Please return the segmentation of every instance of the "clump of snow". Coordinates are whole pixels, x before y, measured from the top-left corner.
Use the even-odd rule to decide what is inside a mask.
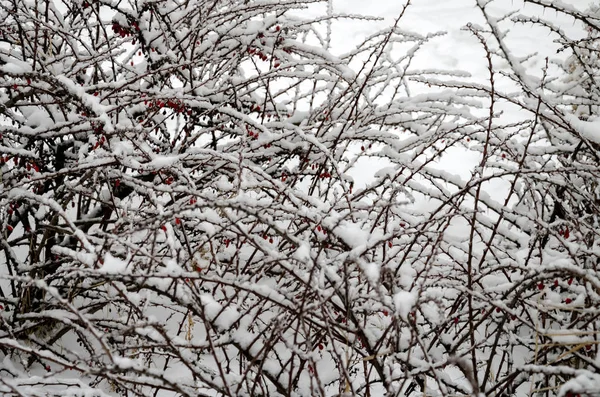
[[[440,308],[436,304],[432,302],[427,302],[427,303],[420,305],[420,310],[424,317],[430,322],[434,325],[438,325],[442,323],[442,320]]]
[[[599,389],[600,383],[600,375],[589,372],[581,374],[563,384],[558,395],[560,397],[567,395],[569,392],[578,394],[585,393],[590,393],[595,392]]]
[[[225,176],[223,176],[217,180],[215,184],[218,189],[225,192],[228,191],[232,190],[235,186],[229,182]]]
[[[394,302],[396,311],[400,316],[403,320],[408,321],[408,316],[411,311],[416,303],[417,297],[415,293],[408,291],[400,291],[394,295]]]
[[[108,253],[104,257],[104,262],[98,272],[109,274],[123,274],[127,273],[128,264],[129,263],[121,259],[115,257]]]
[[[381,266],[376,263],[367,263],[362,266],[363,270],[364,273],[369,280],[369,281],[373,282],[377,282],[379,280],[380,274],[380,267]]]
[[[7,73],[15,74],[28,73],[32,71],[31,65],[29,63],[25,62],[19,60],[14,57],[8,57],[0,54],[0,59],[5,63],[0,67],[0,71]]]
[[[340,238],[349,246],[353,248],[359,247],[365,245],[368,241],[370,236],[369,232],[362,229],[361,225],[348,222],[342,222],[341,224],[333,229],[333,232]]]
[[[590,141],[596,143],[600,144],[600,118],[593,118],[588,121],[584,121],[579,119],[575,116],[570,114],[565,114],[564,116],[571,126],[579,133],[581,137]]]
[[[130,359],[130,358],[118,356],[114,356],[113,361],[118,368],[122,370],[126,370],[134,368],[141,368],[141,367],[138,361]]]
[[[303,241],[302,241],[297,249],[293,254],[293,258],[303,262],[310,260],[310,246],[307,242]]]
[[[398,272],[400,277],[399,282],[400,285],[405,288],[409,288],[413,283],[417,276],[417,271],[413,268],[409,262],[405,262],[399,267]]]
[[[164,260],[165,268],[165,274],[171,276],[178,276],[182,274],[183,273],[183,269],[179,265],[174,259]]]
[[[208,320],[212,321],[218,327],[224,330],[229,329],[238,320],[240,316],[236,309],[229,307],[223,308],[221,304],[214,300],[212,296],[205,294],[200,297],[202,305],[203,305],[205,314]]]
[[[207,235],[212,236],[216,233],[216,229],[213,224],[212,224],[208,222],[201,222],[200,224],[196,226],[197,230],[205,232]]]
[[[166,168],[171,166],[179,160],[180,159],[176,156],[157,156],[151,160],[148,164],[150,167],[158,169]]]

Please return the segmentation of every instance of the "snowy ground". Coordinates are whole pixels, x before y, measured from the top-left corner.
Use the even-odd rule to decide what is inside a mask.
[[[472,76],[471,80],[483,83],[489,82],[485,54],[476,38],[464,28],[469,24],[485,26],[485,22],[476,0],[413,0],[403,15],[400,25],[400,29],[424,35],[445,31],[444,35],[433,39],[421,49],[412,66],[412,70],[431,69],[460,70],[469,72]],[[382,19],[378,21],[341,20],[333,23],[331,40],[332,50],[335,54],[341,54],[351,49],[365,37],[384,27],[391,26],[401,13],[407,3],[400,0],[333,0],[334,13],[357,15],[369,15]],[[507,37],[515,56],[526,56],[530,54],[536,54],[527,64],[529,74],[540,76],[547,56],[550,60],[564,61],[565,55],[557,52],[560,47],[549,34],[547,30],[531,25],[520,25],[513,28]],[[532,16],[543,16],[552,20],[571,37],[583,37],[582,27],[573,20],[533,5],[524,5],[523,1],[513,0],[497,0],[492,3],[492,9],[497,10],[497,18],[512,12]],[[455,149],[449,152],[439,166],[445,170],[460,175],[463,179],[469,177],[471,168],[480,160],[478,154]],[[375,171],[381,167],[358,167],[353,176],[358,187],[368,182]],[[582,10],[589,6],[590,0],[569,0],[564,2]],[[505,109],[504,120],[518,120],[520,115],[512,109]],[[309,12],[315,15],[321,15],[326,12],[326,5],[320,5]],[[501,186],[491,186],[492,190],[501,189]],[[413,94],[419,91],[415,83]],[[479,0],[482,4],[488,1]]]

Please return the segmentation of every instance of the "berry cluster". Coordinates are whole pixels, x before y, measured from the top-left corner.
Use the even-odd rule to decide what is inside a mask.
[[[34,171],[39,173],[40,169],[37,163],[31,160],[27,160],[24,165],[26,167],[27,171],[36,170]],[[6,155],[5,157],[0,156],[0,165],[6,163],[7,163],[11,160],[10,156]],[[15,167],[19,165],[19,157],[15,155],[12,159],[14,163]]]
[[[566,227],[565,225],[564,229],[561,229],[558,231],[559,235],[563,236],[566,240],[567,239],[570,237],[570,231],[567,225]]]
[[[114,33],[119,35],[123,38],[127,36],[133,35],[133,31],[138,31],[140,30],[139,26],[136,22],[132,22],[131,24],[131,28],[120,25],[118,22],[113,22],[112,27],[112,29]]]
[[[11,202],[9,205],[7,212],[7,215],[11,216],[15,210],[19,208],[21,204],[17,202]]]
[[[163,100],[150,100],[152,101],[145,100],[144,104],[149,107],[150,110],[157,110],[165,108],[169,108],[173,110],[177,113],[187,113],[188,115],[192,115],[192,109],[187,107],[181,100],[170,99],[165,101]]]
[[[102,135],[94,145],[92,150],[95,150],[103,145],[106,141],[106,139],[104,135]]]
[[[251,130],[249,129],[247,129],[247,133],[250,138],[254,140],[258,139],[259,135],[259,133]]]

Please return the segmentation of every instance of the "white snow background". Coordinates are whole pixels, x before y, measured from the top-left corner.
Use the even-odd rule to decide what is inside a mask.
[[[400,29],[424,35],[445,31],[444,35],[434,38],[422,47],[409,70],[430,69],[467,71],[471,76],[469,80],[484,84],[489,81],[485,54],[475,36],[465,29],[469,23],[484,26],[485,22],[476,0],[415,0],[410,2],[400,24]],[[334,13],[354,15],[360,14],[380,17],[381,21],[335,21],[332,27],[332,52],[337,55],[349,50],[366,36],[384,27],[390,26],[403,10],[408,2],[392,0],[333,0]],[[556,54],[560,46],[546,29],[529,24],[513,26],[507,40],[517,57],[535,54],[528,63],[528,73],[535,76],[541,76],[546,58],[564,61],[566,57],[565,52]],[[531,4],[525,5],[523,1],[513,0],[502,0],[492,2],[492,9],[497,9],[497,18],[511,13],[535,16],[543,16],[551,20],[571,37],[585,37],[582,26],[574,20]],[[469,177],[472,169],[480,160],[480,154],[473,152],[468,152],[454,147],[443,157],[443,161],[438,163],[440,169],[458,175],[464,179]],[[353,175],[356,186],[360,187],[372,180],[375,171],[379,170],[380,166],[357,166]],[[502,121],[515,121],[520,119],[520,113],[514,109],[506,109]],[[571,0],[564,2],[582,10],[588,7],[590,0]],[[308,12],[312,15],[323,15],[326,11],[325,5],[318,5]],[[498,183],[488,186],[488,193],[500,193],[502,186]],[[420,86],[412,83],[412,94],[418,94]]]

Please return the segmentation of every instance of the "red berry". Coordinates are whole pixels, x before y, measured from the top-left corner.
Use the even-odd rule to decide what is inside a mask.
[[[388,244],[389,248],[392,248],[393,245],[391,241],[389,241]]]
[[[161,228],[165,233],[167,230],[167,229],[166,225],[162,225]]]
[[[537,286],[539,290],[543,290],[544,289],[544,285],[541,281]]]
[[[565,301],[566,304],[570,304],[572,301],[572,299],[570,298],[566,298]]]
[[[458,324],[459,320],[458,317],[455,317],[453,321],[454,321],[454,324]]]
[[[175,222],[177,225],[181,224],[181,222],[180,218],[175,218]]]
[[[13,227],[10,225],[8,225],[7,228],[8,232],[12,232],[13,231]]]
[[[501,310],[498,306],[496,309],[497,314],[498,313],[502,312],[501,311]]]
[[[118,179],[116,180],[115,181],[115,187],[119,187],[120,185],[120,180]]]
[[[570,278],[568,281],[568,285],[571,285],[573,281],[573,278]]]
[[[558,287],[559,283],[558,280],[555,280],[554,282],[554,286],[557,287]]]
[[[323,350],[324,347],[323,344],[319,344],[318,346],[319,350]]]

